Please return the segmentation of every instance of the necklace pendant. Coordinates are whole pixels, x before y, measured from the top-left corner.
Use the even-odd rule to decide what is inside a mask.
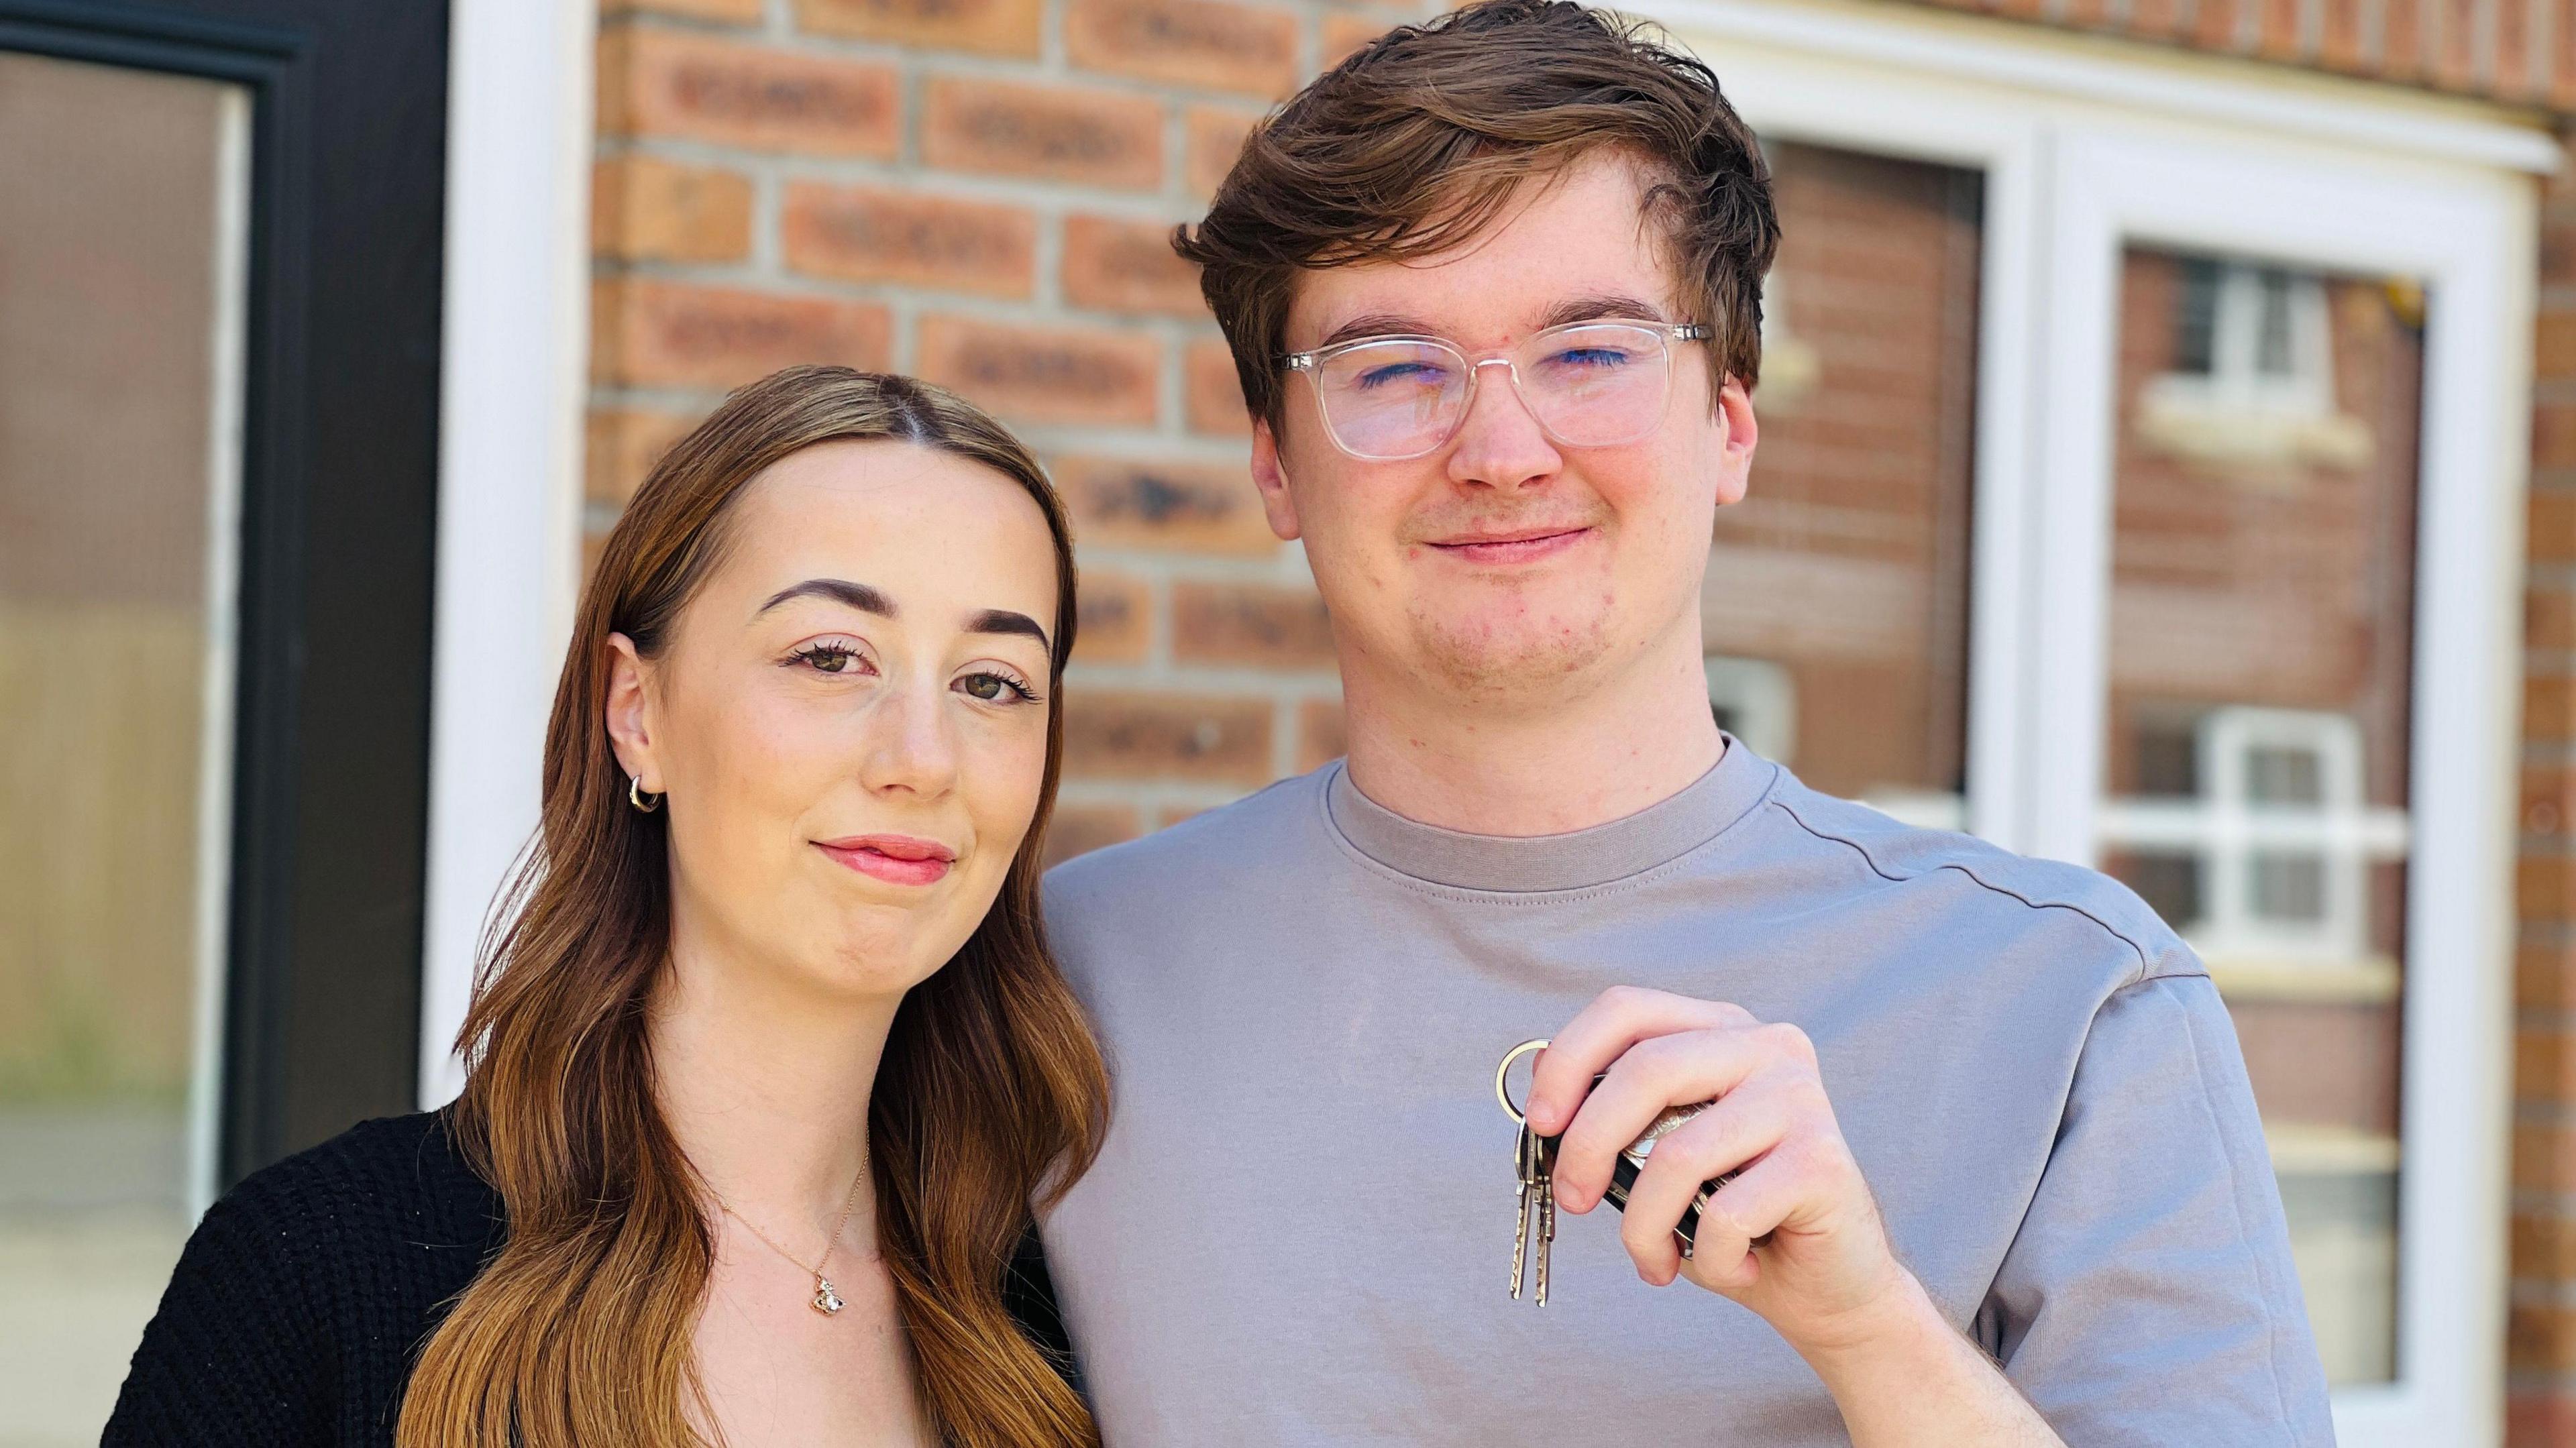
[[[846,1305],[828,1279],[818,1273],[815,1278],[816,1289],[810,1303],[816,1311],[827,1316],[837,1314]]]

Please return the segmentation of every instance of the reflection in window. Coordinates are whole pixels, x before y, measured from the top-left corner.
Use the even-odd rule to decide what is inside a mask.
[[[1964,821],[1969,529],[1982,195],[1977,172],[1796,144],[1769,145],[1785,239],[1765,290],[1763,379],[1754,396],[1763,436],[1746,501],[1719,511],[1703,606],[1712,708],[1750,747],[1790,765],[1818,789],[1861,798],[1917,822],[1957,829]]]
[[[226,880],[243,253],[248,187],[246,97],[231,85],[0,52],[0,519],[0,907],[0,1440],[14,1448],[97,1443],[129,1360],[211,1179],[213,1052]]]
[[[2132,250],[2124,266],[2105,793],[2098,815],[2103,861],[2195,946],[2230,1004],[2263,1113],[2310,1311],[2330,1375],[2337,1383],[2388,1381],[2395,1373],[2398,1172],[2417,434],[2422,362],[2422,294],[2413,287],[2212,257]]]

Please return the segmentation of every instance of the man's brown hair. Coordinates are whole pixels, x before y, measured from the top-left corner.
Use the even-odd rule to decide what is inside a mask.
[[[1660,224],[1691,320],[1708,325],[1724,371],[1751,387],[1759,372],[1760,287],[1779,243],[1768,169],[1752,132],[1724,99],[1712,70],[1621,17],[1564,0],[1484,0],[1421,25],[1398,27],[1342,61],[1254,128],[1199,226],[1174,229],[1175,250],[1201,267],[1202,292],[1228,338],[1249,413],[1279,428],[1284,394],[1284,325],[1299,270],[1432,256],[1469,241],[1495,221],[1524,181],[1555,176],[1580,158],[1609,149],[1634,156],[1647,183],[1642,218]]]

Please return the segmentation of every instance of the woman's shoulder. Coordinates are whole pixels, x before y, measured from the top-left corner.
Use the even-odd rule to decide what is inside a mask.
[[[475,1173],[456,1143],[444,1112],[426,1112],[370,1120],[249,1175],[220,1200],[208,1219],[220,1214],[281,1233],[287,1240],[360,1249],[384,1242],[471,1242],[479,1247],[498,1235],[499,1199]]]
[[[398,1396],[411,1353],[501,1240],[499,1199],[472,1171],[437,1113],[372,1120],[252,1174],[218,1200],[193,1232],[136,1354],[105,1441],[109,1444],[365,1442]]]

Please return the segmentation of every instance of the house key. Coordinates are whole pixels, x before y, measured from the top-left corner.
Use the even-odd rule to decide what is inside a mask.
[[[1559,1137],[1535,1135],[1507,1088],[1508,1071],[1516,1060],[1545,1048],[1546,1038],[1515,1045],[1498,1066],[1495,1089],[1499,1102],[1518,1127],[1517,1161],[1520,1207],[1513,1259],[1512,1298],[1520,1297],[1532,1235],[1536,1233],[1536,1302],[1543,1307],[1547,1299],[1549,1247],[1554,1235],[1553,1169]],[[1658,1141],[1715,1103],[1711,1101],[1668,1108],[1617,1154],[1605,1200],[1623,1212],[1638,1178]],[[1716,1192],[1741,1172],[1740,1168],[1703,1183],[1673,1229],[1682,1257],[1691,1258],[1700,1214]]]

